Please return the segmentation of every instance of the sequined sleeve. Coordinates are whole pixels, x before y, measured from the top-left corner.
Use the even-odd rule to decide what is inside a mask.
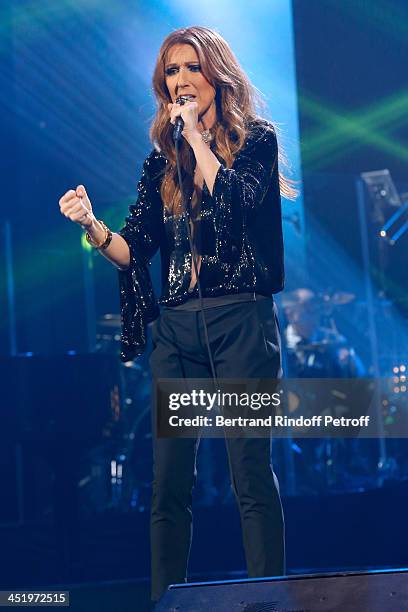
[[[154,293],[149,271],[149,262],[159,247],[163,229],[163,218],[159,187],[160,183],[157,179],[163,160],[157,152],[152,152],[144,163],[141,178],[138,184],[138,195],[136,203],[129,208],[130,213],[120,233],[129,245],[130,255],[130,264],[127,270],[119,271],[120,304],[122,325],[121,346],[121,360],[126,361],[132,359],[143,352],[146,346],[146,325],[157,317],[159,313],[157,302]]]
[[[240,239],[243,234],[243,227],[246,223],[249,215],[255,211],[261,204],[269,188],[273,172],[277,163],[278,152],[276,136],[272,127],[266,123],[256,127],[249,136],[244,147],[237,156],[231,168],[227,168],[222,163],[218,171],[214,184],[212,196],[215,201],[215,222],[217,230],[217,249],[219,256],[223,259],[228,259],[225,246],[235,241],[238,253]]]
[[[142,257],[147,261],[151,259],[158,249],[160,241],[160,233],[162,230],[162,208],[159,189],[157,180],[153,180],[152,174],[157,173],[157,169],[159,154],[153,151],[144,162],[141,177],[137,189],[137,199],[135,203],[129,207],[129,215],[126,219],[125,225],[119,233],[125,239],[129,246],[130,250]]]

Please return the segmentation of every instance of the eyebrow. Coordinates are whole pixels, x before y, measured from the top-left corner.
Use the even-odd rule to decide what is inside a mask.
[[[199,60],[191,60],[189,61],[183,62],[183,65],[195,64],[199,64],[200,63]],[[166,68],[171,67],[176,67],[180,65],[172,61],[172,63],[166,64],[165,65]]]

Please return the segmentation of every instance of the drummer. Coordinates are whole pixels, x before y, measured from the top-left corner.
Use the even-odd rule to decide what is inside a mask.
[[[342,305],[355,299],[353,294],[341,294],[318,296],[310,288],[300,288],[287,294],[283,300],[284,310],[288,323],[284,332],[284,336],[287,352],[287,362],[288,376],[298,378],[326,378],[359,377],[364,375],[365,371],[363,363],[345,337],[338,332],[333,316],[333,310],[336,305]]]

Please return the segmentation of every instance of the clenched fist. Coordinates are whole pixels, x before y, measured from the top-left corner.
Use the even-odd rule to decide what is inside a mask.
[[[59,201],[60,210],[63,215],[72,221],[78,224],[83,228],[86,229],[90,228],[95,218],[93,214],[91,203],[83,185],[78,185],[75,191],[71,189],[64,194]]]
[[[170,115],[170,122],[174,125],[177,117],[182,117],[184,124],[182,134],[189,143],[192,136],[197,135],[201,138],[198,129],[198,104],[193,101],[188,101],[183,104],[173,103],[175,104],[169,103],[168,108]]]

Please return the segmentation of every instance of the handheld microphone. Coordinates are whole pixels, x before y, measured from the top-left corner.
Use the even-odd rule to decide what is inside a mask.
[[[176,118],[174,127],[173,132],[173,139],[175,143],[180,140],[182,136],[182,131],[184,127],[184,122],[181,116]],[[192,97],[194,96],[186,94],[181,96],[177,97],[176,102],[178,104],[183,105],[187,102],[194,98]]]

